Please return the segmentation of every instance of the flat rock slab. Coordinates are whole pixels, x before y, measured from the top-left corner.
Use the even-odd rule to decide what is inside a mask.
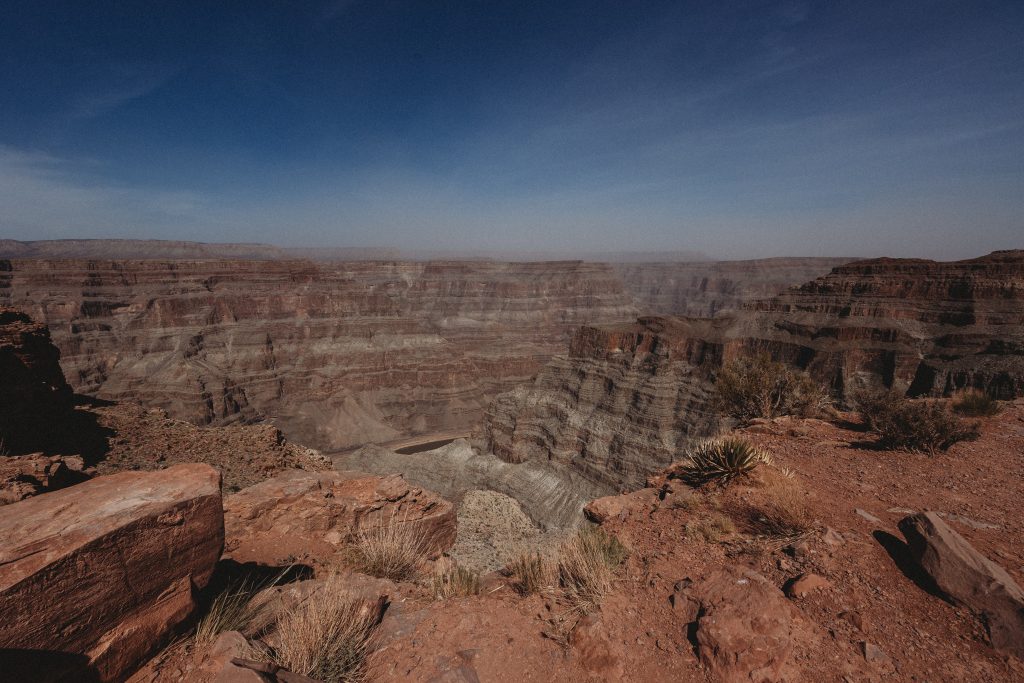
[[[298,562],[320,565],[334,564],[335,554],[368,526],[392,523],[416,524],[427,539],[431,552],[440,553],[454,545],[456,533],[456,514],[453,504],[432,492],[409,484],[399,475],[380,477],[351,472],[290,470],[225,498],[226,557],[242,563],[251,562],[271,566],[282,566]]]
[[[924,571],[932,578],[939,590],[954,602],[968,607],[980,615],[986,626],[993,646],[1013,653],[1024,659],[1024,591],[1004,569],[981,554],[965,539],[950,527],[935,512],[924,512],[902,519],[898,526],[906,538],[912,554]]]
[[[59,675],[91,675],[103,681],[123,680],[177,624],[189,617],[195,608],[193,590],[206,586],[223,549],[223,519],[219,472],[206,464],[190,464],[149,473],[127,472],[99,478],[0,508],[0,648],[19,651],[15,664],[26,669],[24,680],[48,680]]]

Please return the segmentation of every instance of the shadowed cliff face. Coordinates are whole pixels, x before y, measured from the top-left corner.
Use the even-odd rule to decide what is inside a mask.
[[[632,319],[637,312],[610,266],[567,262],[521,264],[473,262],[315,264],[308,261],[162,261],[10,260],[0,270],[0,301],[16,305],[49,326],[69,383],[78,392],[107,399],[134,400],[198,424],[220,424],[271,418],[293,439],[331,451],[415,433],[432,433],[472,426],[492,396],[530,378],[580,324]]]
[[[478,445],[508,462],[551,461],[563,464],[591,481],[604,485],[634,487],[673,458],[689,438],[712,433],[721,426],[710,407],[714,375],[724,360],[749,352],[766,351],[776,358],[803,368],[840,398],[853,387],[893,388],[909,395],[946,395],[965,387],[979,387],[1002,399],[1024,395],[1024,250],[953,263],[888,259],[863,261],[835,268],[829,275],[748,306],[740,312],[711,319],[645,317],[632,324],[585,326],[574,333],[567,355],[554,357],[531,384],[501,395],[490,406],[478,435]]]

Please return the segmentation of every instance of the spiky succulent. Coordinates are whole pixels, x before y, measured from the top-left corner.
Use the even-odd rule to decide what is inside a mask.
[[[694,485],[700,485],[711,482],[726,484],[736,477],[751,471],[760,464],[771,462],[769,454],[743,437],[730,436],[700,441],[689,449],[679,471],[682,479]]]

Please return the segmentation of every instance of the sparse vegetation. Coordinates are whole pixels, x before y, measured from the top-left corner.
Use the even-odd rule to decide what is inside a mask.
[[[275,630],[275,646],[266,653],[266,658],[289,671],[330,683],[348,683],[365,680],[365,660],[371,649],[371,637],[382,615],[380,606],[352,595],[345,589],[343,579],[333,576],[307,599],[284,613],[278,620]]]
[[[360,571],[370,575],[395,581],[403,581],[411,578],[415,575],[427,554],[429,540],[425,535],[422,525],[393,517],[386,523],[378,523],[360,531],[354,548],[355,564]]]
[[[539,592],[554,583],[554,572],[549,562],[538,551],[531,553],[523,553],[512,561],[507,570],[508,574],[513,578],[514,586],[521,595],[530,595]]]
[[[960,393],[954,400],[952,406],[954,412],[967,417],[989,417],[997,414],[1002,410],[999,402],[983,391],[972,389]]]
[[[476,572],[460,567],[457,563],[449,561],[443,563],[433,575],[433,591],[436,599],[440,599],[476,595],[480,594],[480,575]]]
[[[763,490],[766,496],[763,501],[746,504],[741,510],[744,524],[753,534],[772,539],[789,540],[801,537],[813,530],[815,523],[813,513],[801,489],[790,477],[783,475],[777,478],[768,479]]]
[[[813,417],[824,411],[830,404],[828,393],[806,373],[779,362],[773,361],[769,355],[763,353],[758,355],[738,358],[726,363],[718,374],[715,385],[718,410],[744,423],[757,418],[772,418],[784,415],[793,415],[801,417]]]
[[[736,477],[750,472],[763,463],[771,463],[770,456],[763,450],[744,438],[736,436],[727,436],[699,442],[687,451],[684,459],[678,467],[676,475],[691,485],[698,486],[713,482],[725,485]]]
[[[692,540],[700,539],[709,542],[717,542],[724,536],[735,533],[736,529],[734,522],[727,516],[717,513],[713,513],[707,516],[691,520],[686,523],[684,530],[686,538]]]
[[[227,587],[215,597],[207,611],[198,622],[194,637],[197,647],[203,648],[212,643],[220,633],[228,631],[243,631],[252,623],[259,610],[251,601],[261,587],[249,581],[244,582]]]
[[[880,444],[887,448],[932,453],[946,450],[957,442],[976,439],[979,435],[977,423],[968,423],[955,415],[939,402],[924,400],[912,400],[893,392],[859,391],[852,396],[853,401],[872,430],[880,434]]]
[[[558,565],[559,579],[563,588],[578,610],[585,613],[589,611],[599,604],[605,595],[610,592],[613,573],[627,556],[627,551],[618,539],[598,527],[589,527],[582,530],[562,546]]]

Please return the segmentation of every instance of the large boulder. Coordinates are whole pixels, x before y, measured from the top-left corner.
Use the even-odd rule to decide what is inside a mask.
[[[225,498],[226,557],[240,563],[254,562],[261,565],[279,566],[299,562],[317,566],[335,564],[339,550],[356,538],[360,530],[375,525],[392,523],[415,524],[429,541],[429,551],[439,553],[454,545],[456,530],[455,506],[433,492],[410,485],[399,475],[380,477],[351,472],[290,470]]]
[[[904,518],[898,525],[906,538],[912,555],[942,593],[956,604],[964,605],[979,614],[986,626],[993,646],[1013,653],[1024,659],[1024,591],[1003,568],[983,556],[966,539],[949,527],[935,512],[923,512]]]
[[[222,553],[224,533],[219,472],[205,464],[188,464],[149,473],[127,472],[93,479],[76,486],[0,507],[0,656],[13,680],[122,680],[195,610],[194,592],[207,584]]]
[[[712,573],[699,583],[681,582],[672,598],[674,606],[692,626],[699,658],[716,680],[751,682],[801,680],[802,676],[794,665],[794,647],[815,640],[815,634],[778,588],[754,571],[735,567],[728,567]]]

